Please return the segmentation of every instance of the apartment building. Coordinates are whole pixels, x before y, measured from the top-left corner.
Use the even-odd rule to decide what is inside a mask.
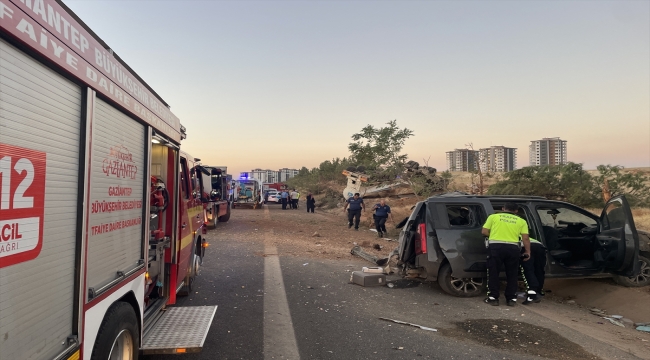
[[[262,183],[272,183],[279,182],[279,172],[274,170],[266,169],[261,169],[257,169],[251,170],[251,176],[256,179]]]
[[[298,171],[300,170],[296,169],[283,168],[278,171],[279,182],[284,182],[291,178],[295,176],[300,172]]]
[[[492,146],[489,148],[485,148],[479,149],[479,165],[482,172],[506,172],[514,170],[517,168],[517,149],[503,146]]]
[[[529,148],[529,163],[531,166],[550,165],[558,165],[567,163],[567,140],[562,140],[558,137],[544,139],[531,141]]]
[[[464,149],[455,149],[455,150],[446,152],[447,164],[447,169],[450,171],[463,171],[467,172],[477,170],[478,151],[474,150]]]

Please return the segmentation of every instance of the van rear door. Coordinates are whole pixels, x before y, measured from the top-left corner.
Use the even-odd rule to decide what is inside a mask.
[[[601,227],[600,232],[597,237],[603,256],[605,271],[618,275],[631,276],[635,276],[640,272],[639,253],[639,239],[634,222],[630,207],[625,197],[623,195],[614,197],[607,202],[601,215]]]
[[[417,230],[414,225],[419,214],[425,202],[418,202],[413,209],[411,214],[402,229],[399,236],[399,247],[398,262],[399,264],[406,263],[414,263],[416,255],[414,243],[416,239],[415,234]]]

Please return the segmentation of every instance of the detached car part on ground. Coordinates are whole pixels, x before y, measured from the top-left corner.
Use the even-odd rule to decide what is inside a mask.
[[[639,235],[635,227],[630,208],[624,196],[613,197],[606,205],[600,217],[569,203],[537,197],[495,196],[479,196],[454,193],[434,196],[415,205],[411,214],[402,224],[398,249],[398,263],[404,275],[438,282],[444,291],[454,296],[465,297],[479,296],[485,293],[487,271],[485,239],[481,234],[482,226],[489,215],[499,211],[506,202],[514,202],[519,206],[518,212],[528,223],[530,236],[542,242],[547,248],[546,278],[569,278],[614,277],[620,284],[628,286],[642,286],[650,284],[650,255],[647,242],[640,250]]]

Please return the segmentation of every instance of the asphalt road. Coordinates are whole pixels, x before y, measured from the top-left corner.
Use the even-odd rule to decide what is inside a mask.
[[[520,305],[515,308],[486,306],[480,298],[460,299],[445,295],[435,283],[420,283],[389,277],[397,285],[393,288],[383,287],[363,287],[349,283],[351,272],[369,264],[353,257],[336,260],[327,260],[283,254],[286,248],[275,249],[264,239],[273,229],[255,225],[258,229],[254,232],[247,217],[252,213],[242,210],[234,212],[230,221],[211,231],[208,236],[211,246],[207,249],[205,261],[193,294],[180,300],[178,306],[218,305],[217,312],[201,353],[175,356],[148,356],[147,360],[168,359],[304,359],[537,359],[543,358],[566,359],[580,358],[636,359],[631,355],[601,343],[540,316]],[[512,334],[511,340],[506,340],[507,333],[499,333],[493,324],[483,333],[467,334],[469,328],[460,323],[481,319],[516,322],[526,328],[526,324],[536,325],[533,332],[520,337],[531,342],[517,342],[518,335]],[[380,316],[413,323],[439,330],[434,332],[380,320]],[[270,206],[264,216],[273,219],[281,215],[278,207]],[[289,311],[284,313],[282,305],[285,301]],[[228,229],[227,236],[219,229]],[[277,269],[272,266],[279,261]]]

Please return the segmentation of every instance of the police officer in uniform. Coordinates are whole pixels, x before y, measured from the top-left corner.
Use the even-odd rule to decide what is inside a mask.
[[[514,203],[508,202],[503,207],[503,212],[490,215],[483,226],[482,234],[487,237],[489,242],[487,263],[488,273],[488,297],[484,300],[488,305],[499,306],[499,265],[502,264],[506,274],[507,284],[505,292],[507,306],[514,306],[517,299],[516,295],[519,265],[521,255],[520,244],[520,237],[524,246],[523,262],[530,258],[530,245],[527,222],[516,214],[519,207]]]
[[[348,228],[351,228],[353,224],[353,218],[354,220],[355,231],[356,230],[358,231],[360,221],[361,211],[364,210],[365,212],[365,205],[362,198],[360,198],[360,193],[355,193],[353,197],[349,198],[346,202],[343,212],[348,211]]]
[[[545,279],[546,253],[546,249],[542,243],[533,238],[529,238],[531,252],[529,261],[521,261],[521,268],[527,287],[527,297],[522,304],[527,305],[531,303],[539,303],[542,299],[543,287]]]
[[[387,232],[385,224],[389,216],[394,223],[391,211],[390,206],[386,204],[385,200],[383,198],[379,203],[374,205],[373,209],[375,212],[374,217],[376,229],[380,238]]]

